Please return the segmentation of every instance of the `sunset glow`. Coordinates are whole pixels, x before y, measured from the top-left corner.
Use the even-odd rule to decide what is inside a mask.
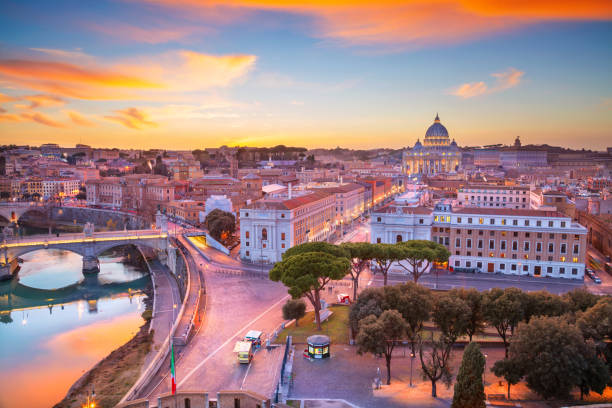
[[[609,73],[612,57],[612,5],[608,0],[513,2],[468,0],[402,1],[235,0],[229,1],[164,0],[102,1],[92,8],[80,2],[5,1],[0,21],[0,144],[38,144],[51,142],[69,146],[82,143],[98,147],[191,149],[222,145],[269,146],[283,144],[309,147],[398,148],[415,144],[437,110],[444,115],[445,122],[460,145],[485,145],[493,138],[508,144],[519,134],[526,143],[582,147],[580,140],[589,140],[589,147],[602,149],[610,143],[612,84]]]

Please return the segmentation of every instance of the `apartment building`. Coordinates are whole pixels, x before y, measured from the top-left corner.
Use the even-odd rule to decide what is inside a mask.
[[[326,192],[335,196],[335,210],[334,225],[349,223],[363,214],[365,207],[365,190],[364,186],[353,183],[342,184],[338,183],[335,186],[321,187],[314,186],[316,190]]]
[[[488,185],[477,185],[473,184],[462,187],[457,190],[457,202],[459,206],[470,207],[493,208],[491,207],[500,208],[525,209],[531,208],[530,186],[510,186]]]
[[[585,266],[587,229],[558,211],[542,210],[495,208],[454,208],[449,204],[438,204],[434,210],[431,234],[433,241],[446,245],[451,253],[448,265],[452,268],[474,268],[481,272],[583,279]]]
[[[294,197],[290,195],[284,198],[258,200],[246,206],[240,210],[240,228],[241,240],[240,255],[241,259],[253,262],[273,263],[281,260],[283,254],[287,249],[305,242],[323,241],[328,238],[332,230],[336,204],[334,195],[323,191],[307,192],[300,196]]]
[[[431,236],[432,214],[433,210],[426,207],[407,205],[395,201],[377,210],[372,212],[370,224],[371,226],[371,243],[385,243],[392,244],[412,240],[430,240]]]
[[[138,210],[146,209],[152,212],[156,211],[155,206],[175,200],[175,183],[162,176],[137,174],[120,177],[107,177],[94,180],[88,180],[86,183],[86,195],[88,205],[115,209]]]

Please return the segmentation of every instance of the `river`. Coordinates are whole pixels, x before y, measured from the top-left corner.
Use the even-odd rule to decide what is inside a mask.
[[[17,278],[7,283],[0,283],[0,408],[29,408],[50,407],[62,399],[70,387],[79,377],[112,351],[129,340],[144,322],[140,314],[144,311],[144,295],[140,292],[149,283],[149,276],[137,267],[121,263],[121,257],[100,257],[100,274],[85,278],[82,273],[82,258],[78,255],[67,251],[50,249],[36,251],[22,256],[23,262]]]

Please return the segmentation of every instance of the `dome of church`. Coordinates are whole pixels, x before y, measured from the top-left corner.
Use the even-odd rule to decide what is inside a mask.
[[[417,139],[417,142],[415,144],[413,149],[421,149],[422,147],[422,143],[421,145],[420,139]]]
[[[440,122],[439,116],[437,114],[433,124],[427,129],[425,137],[427,138],[436,137],[443,137],[448,138],[449,136],[447,129]]]

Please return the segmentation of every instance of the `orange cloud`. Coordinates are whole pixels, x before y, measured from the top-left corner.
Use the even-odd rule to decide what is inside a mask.
[[[27,105],[20,104],[15,106],[22,109],[35,109],[41,107],[61,106],[66,102],[57,96],[40,94],[41,95],[35,95],[27,96],[23,98],[31,103]]]
[[[94,126],[94,123],[87,119],[82,115],[78,112],[70,110],[63,111],[63,112],[68,115],[72,122],[78,125],[85,126],[89,127]]]
[[[483,81],[462,84],[452,91],[451,94],[465,99],[486,94],[489,94],[505,90],[516,86],[521,82],[524,72],[510,67],[507,71],[498,73],[491,74],[491,76],[495,78],[495,83],[491,86],[489,86]]]
[[[48,116],[38,112],[24,112],[20,114],[21,118],[41,124],[52,127],[60,128],[64,128],[67,126],[62,123],[54,120]]]
[[[608,20],[612,18],[612,7],[608,0],[583,0],[579,2],[568,0],[519,1],[509,2],[498,0],[414,0],[410,1],[382,0],[374,3],[368,0],[214,0],[204,2],[197,0],[141,0],[171,8],[178,8],[189,13],[205,17],[214,22],[213,16],[224,10],[227,15],[236,14],[238,19],[246,11],[278,11],[305,15],[314,18],[313,36],[330,39],[349,45],[393,45],[403,48],[434,43],[452,43],[516,28],[531,23],[560,20]]]
[[[7,95],[0,93],[0,103],[5,102],[9,102],[18,100],[17,98],[11,97]]]
[[[132,107],[121,110],[117,110],[114,112],[118,115],[110,115],[104,116],[105,119],[119,123],[131,129],[140,130],[147,127],[156,127],[158,124],[148,119],[148,115],[144,112],[136,108]]]
[[[91,59],[92,56],[86,54],[79,49],[76,49],[72,51],[64,50],[60,49],[40,48],[30,48],[30,50],[38,52],[55,57],[58,57],[64,59]]]
[[[14,59],[0,59],[0,79],[12,86],[27,88],[68,98],[96,100],[122,99],[143,100],[155,99],[155,94],[164,93],[180,93],[198,91],[215,87],[226,87],[249,72],[255,63],[256,57],[252,55],[210,55],[185,50],[147,57],[140,57],[120,62],[111,67],[84,65],[53,61]]]
[[[18,115],[12,114],[7,114],[0,114],[0,122],[18,122],[22,120]],[[4,112],[6,112],[5,109]]]

